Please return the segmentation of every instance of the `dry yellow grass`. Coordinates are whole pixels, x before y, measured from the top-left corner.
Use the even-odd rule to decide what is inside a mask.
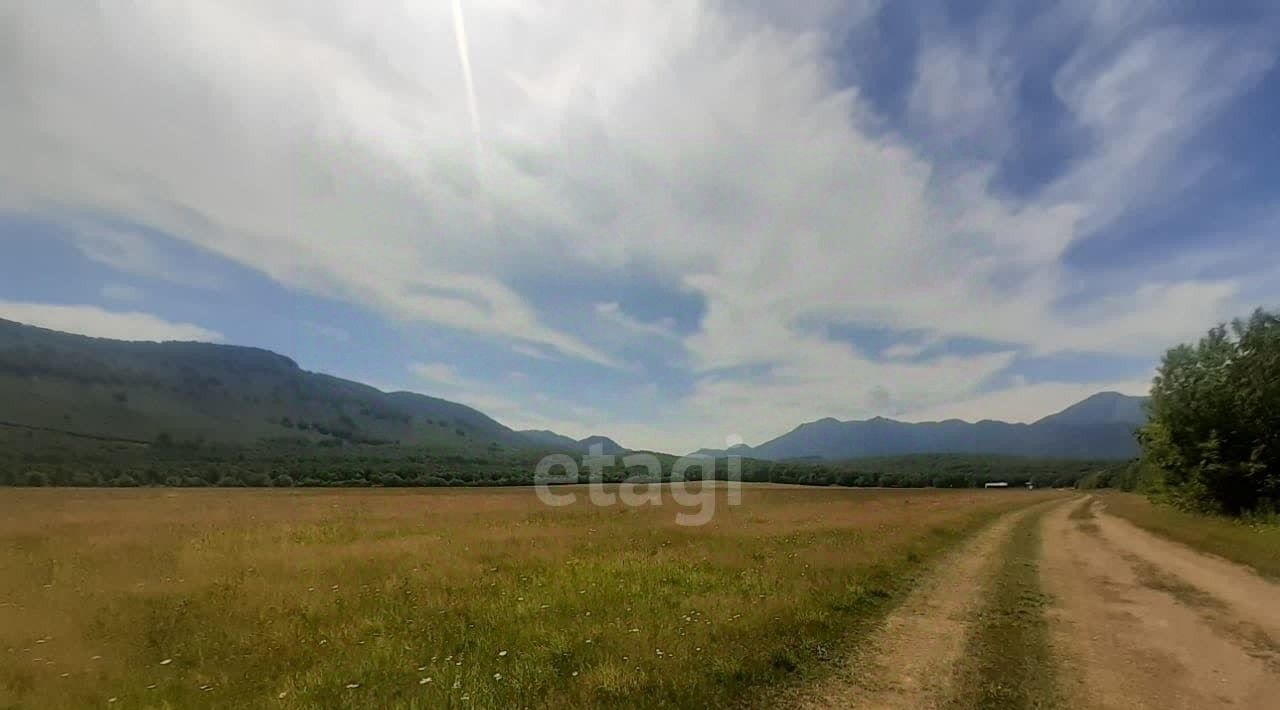
[[[1269,521],[1235,519],[1219,516],[1200,515],[1178,510],[1168,505],[1157,504],[1137,494],[1108,491],[1100,494],[1108,512],[1123,518],[1146,530],[1192,547],[1254,568],[1261,574],[1274,580],[1280,580],[1280,525],[1273,519]]]
[[[711,706],[747,700],[761,687],[821,667],[853,623],[882,612],[908,583],[914,567],[998,513],[1044,498],[1024,492],[876,491],[747,487],[740,507],[719,506],[714,522],[698,529],[676,526],[673,503],[649,508],[544,507],[529,489],[338,491],[178,490],[0,490],[0,707],[116,707],[484,707]]]

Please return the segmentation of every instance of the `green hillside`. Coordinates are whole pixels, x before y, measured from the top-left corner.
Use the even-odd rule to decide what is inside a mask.
[[[388,393],[357,383],[303,370],[291,359],[260,349],[198,343],[157,343],[116,341],[67,334],[0,320],[0,422],[70,433],[151,442],[161,440],[248,443],[288,438],[316,443],[404,444],[463,449],[499,449],[527,446],[522,436],[474,409],[453,402],[406,392]]]

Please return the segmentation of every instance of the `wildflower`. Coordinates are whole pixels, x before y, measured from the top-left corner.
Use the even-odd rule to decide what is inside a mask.
[[[508,655],[508,651],[505,650],[501,650],[498,654],[499,657],[504,657]]]
[[[345,686],[348,690],[352,689],[356,689],[360,687],[360,683],[350,683]]]
[[[495,681],[501,681],[502,679],[502,674],[500,673],[495,673],[494,672],[493,677]]]
[[[571,673],[573,677],[577,677],[579,674],[578,670]]]
[[[282,691],[277,695],[278,699],[283,699],[288,696],[288,691]]]
[[[420,672],[425,671],[427,668],[427,666],[423,665],[425,666],[421,666],[416,669]]]
[[[160,662],[160,665],[165,666],[169,665],[173,662],[171,658],[166,658]]]
[[[432,678],[430,677],[426,677],[421,679],[420,678],[419,685],[424,685],[428,684],[432,682]]]

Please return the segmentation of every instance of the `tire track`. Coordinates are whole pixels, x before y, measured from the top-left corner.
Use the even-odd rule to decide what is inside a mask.
[[[1071,707],[1124,710],[1141,709],[1274,708],[1280,695],[1280,678],[1270,658],[1266,612],[1258,609],[1280,601],[1276,588],[1250,586],[1232,592],[1232,584],[1249,585],[1250,575],[1240,568],[1150,535],[1108,515],[1098,515],[1087,509],[1080,516],[1063,507],[1044,519],[1043,580],[1057,604],[1050,614],[1051,638],[1060,657]]]
[[[807,709],[828,708],[872,708],[888,710],[911,710],[947,707],[956,690],[956,670],[977,621],[977,611],[983,603],[986,581],[992,577],[1001,561],[1000,551],[1019,522],[1041,506],[1034,506],[1003,516],[957,550],[948,554],[895,611],[886,618],[870,641],[851,656],[833,676],[801,690],[778,704],[782,707]]]

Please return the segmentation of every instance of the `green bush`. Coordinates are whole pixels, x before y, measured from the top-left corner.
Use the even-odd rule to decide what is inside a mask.
[[[1239,515],[1254,510],[1272,508],[1280,498],[1280,316],[1259,309],[1249,318],[1211,329],[1196,345],[1183,345],[1166,352],[1152,387],[1150,422],[1139,433],[1146,461],[1167,492],[1168,497],[1185,508]]]

